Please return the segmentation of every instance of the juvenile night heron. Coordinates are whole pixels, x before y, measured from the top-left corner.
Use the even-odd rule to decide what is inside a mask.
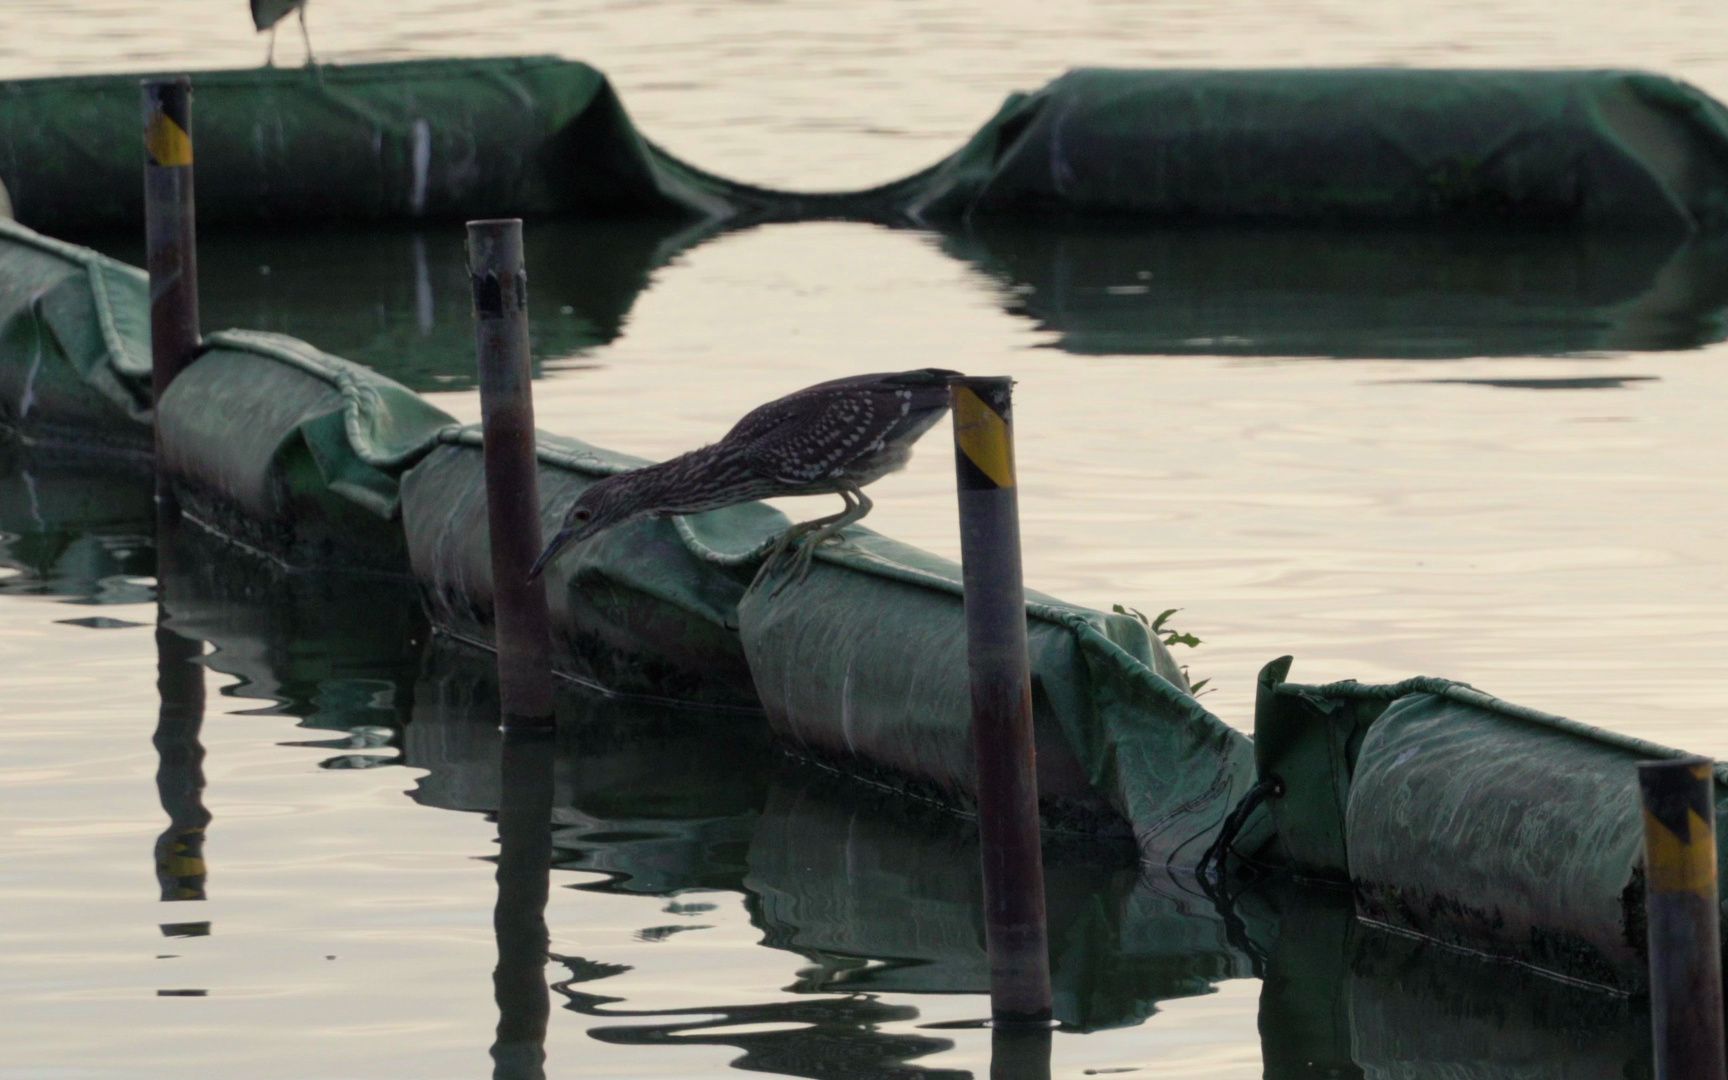
[[[273,66],[273,53],[277,24],[291,12],[297,13],[307,53],[307,64],[316,65],[306,25],[306,7],[310,0],[250,0],[251,13],[257,32],[270,31],[270,39],[265,66]]]
[[[565,514],[561,525],[528,573],[534,580],[563,547],[639,517],[697,513],[768,497],[838,493],[846,504],[840,513],[794,525],[781,535],[764,561],[763,570],[791,545],[803,538],[795,566],[801,580],[816,547],[868,513],[873,505],[861,488],[906,465],[914,442],[943,416],[949,405],[948,381],[961,373],[937,369],[859,375],[817,384],[758,407],[746,415],[718,442],[654,465],[601,479],[584,490]]]

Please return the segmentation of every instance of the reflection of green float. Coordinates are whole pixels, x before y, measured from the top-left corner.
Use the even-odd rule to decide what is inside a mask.
[[[98,457],[80,458],[61,452],[31,453],[0,438],[0,565],[19,571],[15,576],[0,576],[0,593],[63,595],[98,603],[137,603],[149,599],[150,589],[145,579],[154,572],[152,480],[145,470]]]
[[[292,334],[338,355],[364,357],[369,366],[419,392],[460,389],[474,384],[474,351],[470,285],[460,231],[382,227],[368,230],[234,232],[215,230],[200,238],[201,316],[208,327],[238,327]],[[605,221],[566,219],[537,223],[525,233],[528,264],[532,269],[531,335],[535,361],[566,357],[610,342],[618,336],[634,302],[656,272],[677,255],[711,236],[713,228],[671,220]],[[126,261],[142,262],[142,245],[104,237],[102,249]]]
[[[1204,228],[1163,229],[1121,224],[979,225],[949,234],[942,241],[947,253],[975,264],[1001,283],[1004,307],[1057,335],[1056,348],[1087,355],[1317,356],[1415,359],[1695,348],[1724,338],[1723,309],[1728,306],[1728,254],[1719,240],[1594,233],[1512,233],[1483,230],[1384,230]]]

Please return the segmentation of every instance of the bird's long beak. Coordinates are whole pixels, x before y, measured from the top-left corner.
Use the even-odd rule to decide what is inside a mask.
[[[530,569],[527,576],[530,582],[538,579],[544,569],[564,546],[568,543],[574,534],[574,529],[566,528],[560,530],[547,545]]]

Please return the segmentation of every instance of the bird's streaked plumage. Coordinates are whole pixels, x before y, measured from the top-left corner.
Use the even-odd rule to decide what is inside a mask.
[[[718,442],[657,464],[605,478],[583,490],[530,572],[533,579],[567,545],[638,517],[697,513],[764,498],[793,495],[840,494],[847,506],[840,514],[792,526],[775,550],[809,535],[800,559],[805,567],[814,546],[867,514],[872,504],[860,489],[907,464],[913,443],[943,416],[949,405],[948,382],[960,373],[939,369],[918,370],[860,375],[829,381],[793,393],[750,411]]]

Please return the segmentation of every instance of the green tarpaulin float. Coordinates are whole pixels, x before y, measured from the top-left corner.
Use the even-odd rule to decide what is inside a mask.
[[[646,145],[634,130],[605,77],[586,65],[539,57],[323,66],[319,69],[265,68],[197,73],[194,78],[194,137],[199,221],[205,226],[590,213],[608,216],[706,216],[722,211],[704,183]],[[21,223],[62,234],[142,227],[140,75],[63,77],[0,82],[0,172]]]
[[[1553,228],[1635,228],[1647,233],[1684,233],[1728,227],[1728,111],[1708,96],[1667,76],[1620,71],[1339,69],[1241,70],[1092,70],[1073,71],[1034,93],[1011,97],[994,120],[929,176],[907,211],[918,221],[1070,214],[1148,218],[1169,223],[1470,223]]]
[[[585,64],[546,57],[420,61],[194,73],[199,216],[205,226],[564,215],[753,221],[834,218],[949,227],[962,222],[1050,216],[1114,217],[1165,223],[1468,223],[1548,229],[1630,229],[1671,236],[1728,228],[1728,113],[1710,97],[1672,78],[1627,71],[1411,70],[1076,70],[1033,92],[1015,94],[961,149],[928,169],[878,188],[817,194],[779,191],[726,180],[671,157],[637,131],[605,76]],[[21,222],[61,234],[141,227],[139,76],[80,76],[0,82],[0,175]]]
[[[148,335],[147,281],[143,272],[81,247],[50,239],[10,221],[0,219],[0,423],[28,440],[99,449],[146,452],[150,446],[151,368]]]
[[[958,567],[855,526],[845,542],[819,551],[809,578],[771,597],[776,577],[749,589],[763,552],[790,522],[776,510],[752,504],[687,517],[637,521],[602,534],[548,570],[560,670],[611,691],[713,704],[763,707],[781,740],[844,770],[965,807],[972,801],[973,774]],[[1167,651],[1132,617],[1096,613],[1035,595],[1031,602],[1035,714],[1040,748],[1040,795],[1050,824],[1105,835],[1132,830],[1149,861],[1194,861],[1245,787],[1251,768],[1248,742],[1196,703]],[[415,576],[424,584],[435,623],[481,644],[490,639],[492,593],[477,431],[441,434],[441,445],[408,470],[402,484],[404,519]],[[566,439],[543,438],[540,449],[543,530],[550,531],[564,506],[587,484],[641,462]]]
[[[184,511],[216,531],[295,567],[341,567],[401,573],[407,568],[397,480],[402,469],[429,448],[440,430],[454,425],[454,420],[405,388],[369,370],[280,335],[233,331],[210,336],[200,357],[175,380],[160,405],[162,470],[172,476]]]
[[[1679,751],[1503,701],[1462,683],[1421,677],[1382,686],[1347,681],[1313,687],[1287,682],[1289,657],[1263,670],[1255,720],[1255,750],[1260,777],[1277,781],[1281,793],[1269,801],[1277,835],[1259,856],[1309,877],[1352,883],[1360,916],[1396,929],[1617,989],[1637,989],[1646,977],[1641,815],[1635,765],[1682,756]],[[1717,812],[1728,813],[1728,787],[1717,770]],[[1718,856],[1728,870],[1728,846]]]

